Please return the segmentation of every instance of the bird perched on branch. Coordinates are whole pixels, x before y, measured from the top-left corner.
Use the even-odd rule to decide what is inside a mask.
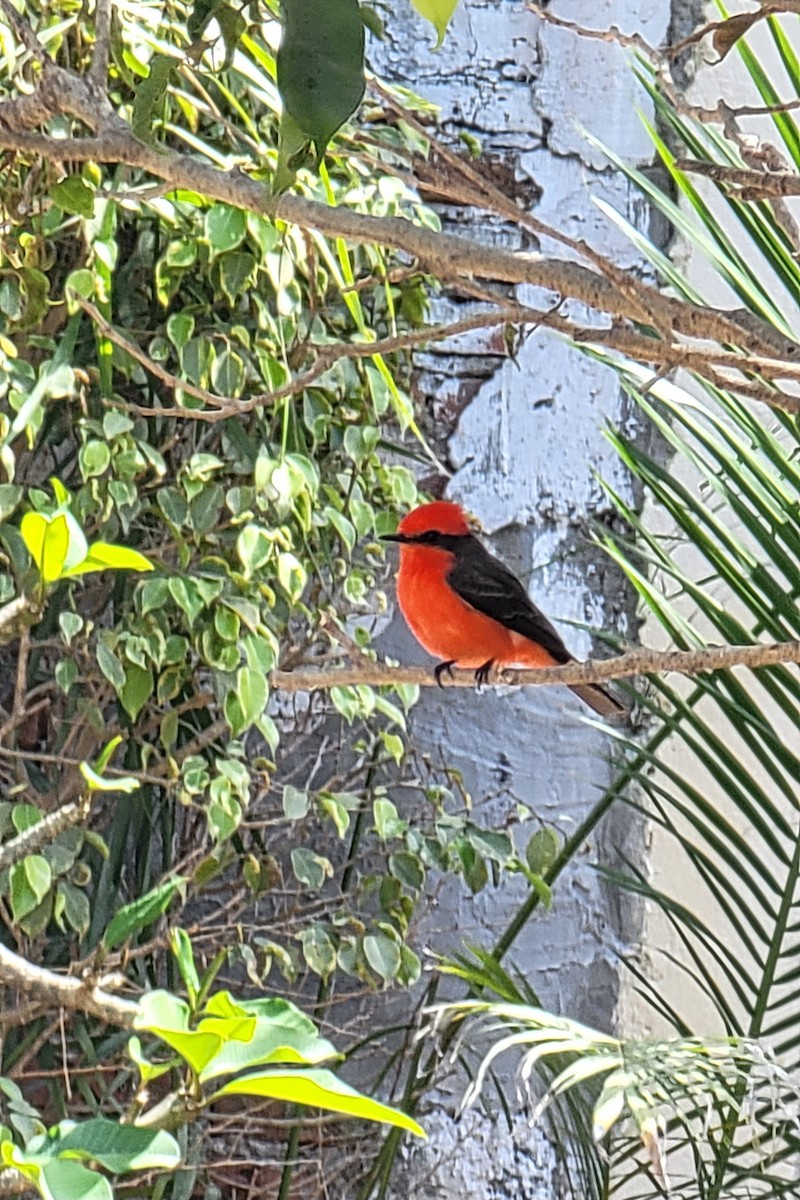
[[[435,669],[436,680],[442,687],[442,675],[456,667],[475,670],[477,685],[486,682],[493,668],[541,668],[576,662],[551,623],[530,600],[523,585],[504,564],[488,552],[472,532],[466,515],[459,505],[448,501],[436,501],[414,508],[401,522],[397,532],[382,539],[400,543],[400,563],[397,581],[397,602],[412,633],[428,652],[442,660]],[[620,716],[627,710],[600,684],[577,684],[570,687],[593,710],[605,718]]]

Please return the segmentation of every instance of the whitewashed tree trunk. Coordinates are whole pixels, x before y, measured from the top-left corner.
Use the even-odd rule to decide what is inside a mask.
[[[448,449],[454,474],[446,493],[477,514],[495,549],[514,566],[577,655],[589,653],[591,639],[568,621],[614,628],[633,637],[630,596],[588,540],[587,519],[608,516],[595,472],[627,495],[631,489],[601,431],[604,423],[627,419],[616,377],[550,334],[537,331],[520,349],[515,363],[486,334],[420,358],[420,387],[441,422],[460,412]],[[587,132],[635,163],[649,162],[652,150],[636,109],[648,108],[622,50],[608,43],[582,40],[542,23],[520,3],[462,0],[442,49],[433,53],[429,28],[405,5],[392,6],[386,44],[371,49],[374,66],[390,79],[408,84],[440,105],[448,129],[477,135],[494,178],[505,178],[537,217],[594,245],[626,267],[641,267],[636,254],[594,206],[600,196],[642,227],[649,218],[643,203],[587,140]],[[569,835],[613,777],[604,736],[582,721],[587,712],[568,691],[536,689],[511,694],[428,691],[414,714],[415,745],[441,754],[461,770],[481,819],[499,822],[521,801]],[[558,881],[551,913],[540,912],[519,938],[508,959],[525,972],[545,1006],[607,1028],[612,1027],[619,985],[615,954],[633,922],[612,906],[591,865],[602,853],[594,843],[581,862]],[[432,1138],[426,1146],[410,1148],[393,1194],[423,1200],[550,1197],[559,1193],[558,1166],[543,1131],[529,1129],[521,1116],[513,1132],[476,1109],[459,1122],[450,1115],[461,1096],[458,1083],[424,1119]],[[438,896],[428,916],[426,935],[438,948],[454,949],[462,938],[489,946],[514,913],[507,890],[487,889],[473,900],[453,886]],[[667,37],[671,14],[666,0],[575,0],[557,5],[558,15],[597,28],[616,25],[660,45]],[[398,620],[390,634],[392,649],[406,661],[424,660]],[[471,234],[508,243],[509,229],[485,222]],[[464,226],[463,212],[443,211],[447,227]],[[617,821],[613,838],[624,836],[624,823]],[[543,246],[545,252],[563,253],[563,247]]]

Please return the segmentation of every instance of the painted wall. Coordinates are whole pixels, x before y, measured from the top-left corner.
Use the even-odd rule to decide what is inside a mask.
[[[626,629],[631,598],[588,540],[587,519],[608,517],[594,475],[598,471],[626,495],[630,488],[602,434],[603,422],[626,420],[616,378],[551,335],[539,332],[522,345],[516,362],[499,356],[478,336],[420,357],[420,388],[438,419],[461,413],[448,447],[453,473],[447,495],[467,505],[479,518],[494,549],[515,568],[577,655],[590,652],[590,638],[570,622]],[[646,103],[617,46],[583,40],[544,24],[514,0],[462,0],[442,51],[432,52],[430,30],[404,4],[387,19],[389,41],[371,52],[376,69],[439,103],[449,129],[470,131],[505,167],[537,217],[589,242],[627,267],[638,265],[636,255],[599,213],[592,199],[602,197],[640,225],[648,220],[644,206],[587,141],[587,131],[633,162],[649,162],[650,148],[636,111]],[[568,835],[612,778],[605,738],[584,721],[585,710],[566,690],[532,689],[509,694],[428,691],[415,712],[415,745],[443,755],[463,772],[477,812],[500,820],[521,800]],[[629,915],[614,909],[590,864],[603,855],[603,838],[628,835],[622,818],[556,886],[553,912],[538,916],[516,943],[509,960],[523,970],[547,1007],[610,1028],[620,987],[613,952],[628,933]],[[513,1132],[476,1109],[457,1124],[440,1108],[425,1117],[431,1140],[423,1149],[410,1148],[394,1194],[426,1200],[548,1196],[559,1193],[556,1163],[543,1135],[519,1120]],[[452,949],[458,935],[489,945],[511,916],[490,889],[473,900],[453,888],[436,896],[425,932],[431,944]],[[658,44],[666,40],[670,13],[666,0],[576,0],[558,5],[558,15],[599,28],[615,23]],[[422,662],[425,658],[397,619],[386,642],[403,661]],[[507,228],[486,221],[468,231],[476,237],[521,245]],[[444,210],[445,226],[465,230],[464,213]],[[459,1100],[461,1083],[454,1081],[449,1099]],[[563,253],[563,249],[542,245],[544,253]]]

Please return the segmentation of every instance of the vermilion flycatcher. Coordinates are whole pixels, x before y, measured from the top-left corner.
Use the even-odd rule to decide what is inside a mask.
[[[400,523],[397,534],[385,536],[383,540],[400,542],[400,565],[397,580],[397,600],[410,630],[427,651],[441,660],[434,673],[441,687],[441,675],[455,666],[475,670],[478,684],[485,683],[494,667],[542,668],[576,661],[553,626],[530,600],[522,584],[501,561],[490,554],[472,533],[464,512],[455,502],[437,501],[414,508]],[[626,710],[608,691],[596,684],[576,684],[570,689],[603,718],[622,715]]]

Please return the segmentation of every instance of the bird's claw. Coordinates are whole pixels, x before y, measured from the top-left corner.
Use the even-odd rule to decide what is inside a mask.
[[[449,660],[439,664],[435,667],[434,672],[437,684],[441,688],[445,687],[442,681],[442,675],[446,674],[452,678],[453,674],[453,670],[452,669],[456,660]]]
[[[489,659],[476,670],[475,675],[477,690],[480,691],[482,685],[487,683],[492,672],[494,661],[493,659]]]

